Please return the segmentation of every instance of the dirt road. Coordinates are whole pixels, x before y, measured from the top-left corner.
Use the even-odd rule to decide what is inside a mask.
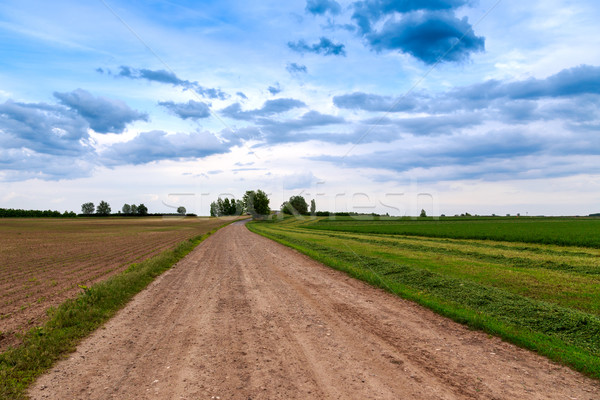
[[[600,399],[600,384],[529,352],[465,328],[418,306],[348,277],[289,249],[248,231],[243,224],[236,223],[219,231],[203,243],[173,269],[162,275],[114,318],[79,346],[77,351],[36,382],[29,393],[33,399],[287,399]]]

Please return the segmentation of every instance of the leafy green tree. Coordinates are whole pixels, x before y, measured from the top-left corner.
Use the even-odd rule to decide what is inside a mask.
[[[314,199],[311,200],[310,210],[310,214],[314,216],[316,213],[316,203]]]
[[[244,205],[243,201],[232,198],[231,199],[227,198],[224,199],[218,198],[217,201],[211,203],[210,208],[210,215],[214,217],[225,216],[241,215],[244,211]]]
[[[140,215],[144,216],[148,214],[148,210],[146,206],[142,203],[137,207],[137,211],[138,215]]]
[[[270,214],[269,201],[268,197],[265,192],[260,189],[256,191],[246,191],[243,198],[244,207],[254,218]]]
[[[222,203],[222,215],[232,215],[231,212],[231,203],[229,199],[227,198],[225,198]]]
[[[122,213],[125,214],[130,214],[132,213],[131,209],[131,205],[127,204],[124,204],[122,208]]]
[[[99,215],[103,215],[105,216],[110,215],[111,211],[111,207],[110,206],[107,202],[103,201],[101,201],[98,206],[96,210],[96,213]]]
[[[233,215],[241,215],[245,212],[245,208],[244,203],[242,200],[236,200],[235,205],[235,214]]]
[[[427,217],[427,215],[424,209],[422,209],[420,215],[420,217]]]
[[[304,197],[300,196],[292,196],[289,200],[282,205],[282,209],[284,213],[289,214],[297,214],[304,215],[308,213],[308,205]]]
[[[177,213],[183,215],[185,215],[187,210],[186,209],[185,207],[181,206],[177,208]]]
[[[85,203],[81,205],[82,214],[89,215],[93,214],[95,210],[95,206],[94,203],[90,202],[86,203]]]
[[[131,214],[133,215],[137,215],[138,213],[138,206],[134,204],[132,204],[130,208],[131,208]]]
[[[216,217],[220,216],[217,202],[215,202],[213,201],[210,205],[210,216],[212,217]]]

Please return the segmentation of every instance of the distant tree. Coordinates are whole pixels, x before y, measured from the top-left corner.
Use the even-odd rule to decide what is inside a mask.
[[[217,202],[215,202],[213,201],[210,205],[210,216],[212,217],[216,217],[220,216]]]
[[[424,209],[422,209],[420,215],[420,217],[427,217],[427,215]]]
[[[236,200],[235,205],[235,214],[233,215],[241,215],[245,212],[245,208],[244,203],[242,200]]]
[[[314,199],[311,200],[310,210],[310,214],[314,216],[316,212],[316,203]]]
[[[287,214],[299,214],[303,215],[308,213],[308,205],[304,197],[300,196],[292,196],[289,200],[282,205],[282,211]]]
[[[130,206],[131,212],[132,215],[137,215],[138,213],[138,206],[134,204],[133,204]]]
[[[243,201],[244,207],[254,218],[266,215],[270,214],[269,201],[268,197],[265,192],[260,189],[256,191],[248,191],[244,194]]]
[[[232,216],[236,215],[237,211],[236,202],[234,198],[231,198],[230,203],[227,214],[231,216]]]
[[[131,205],[127,204],[124,204],[122,208],[122,213],[125,214],[130,214],[132,213],[131,209]]]
[[[146,206],[144,204],[140,204],[137,208],[137,211],[138,215],[144,216],[148,214],[148,210]]]
[[[214,217],[226,216],[241,215],[244,211],[244,205],[243,201],[232,198],[231,199],[227,198],[224,199],[218,198],[217,201],[212,202],[210,206],[210,215]]]
[[[177,208],[177,213],[183,215],[185,215],[187,210],[186,209],[185,207],[181,206]]]
[[[95,210],[95,206],[94,203],[90,202],[86,203],[85,203],[81,205],[82,214],[89,215],[93,214]]]
[[[110,205],[106,202],[105,201],[101,201],[98,206],[96,210],[96,212],[98,215],[102,215],[106,216],[110,214],[111,213],[111,209]]]
[[[227,198],[225,198],[222,203],[222,215],[231,215],[231,203],[229,199]]]

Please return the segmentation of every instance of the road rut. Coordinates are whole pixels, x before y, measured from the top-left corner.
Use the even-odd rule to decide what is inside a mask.
[[[216,232],[173,268],[158,278],[112,319],[78,346],[77,351],[59,363],[31,387],[29,395],[34,399],[399,399],[600,399],[600,384],[538,355],[466,328],[417,305],[348,277],[288,248],[248,231],[243,223],[235,223]]]

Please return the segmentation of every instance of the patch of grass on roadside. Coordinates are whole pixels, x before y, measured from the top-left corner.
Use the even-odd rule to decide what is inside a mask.
[[[540,299],[543,290],[549,293],[561,289],[562,281],[579,280],[582,289],[591,295],[594,291],[595,274],[584,274],[582,263],[574,271],[568,268],[547,267],[534,257],[540,257],[539,253],[523,250],[519,257],[493,259],[489,247],[482,247],[480,253],[465,240],[462,249],[457,241],[450,248],[447,242],[439,241],[440,251],[433,250],[437,244],[431,241],[419,249],[418,238],[410,237],[388,239],[375,235],[338,232],[318,232],[288,221],[280,224],[249,223],[249,229],[297,250],[327,265],[425,306],[443,315],[474,328],[482,330],[566,364],[597,379],[600,378],[600,317],[592,312],[582,312],[579,307],[592,311],[597,300],[584,298],[586,293],[580,293],[580,304],[571,304],[555,296],[554,303]],[[517,278],[536,275],[543,277],[545,286],[535,287],[536,281]],[[519,267],[530,256],[532,265],[527,268]],[[573,262],[584,263],[588,258],[574,258]],[[519,251],[515,248],[505,250],[514,255]],[[546,257],[555,257],[556,248]],[[545,277],[561,274],[549,281]],[[526,295],[527,285],[532,295]],[[405,240],[411,241],[404,249]]]
[[[175,249],[167,251],[137,264],[132,264],[126,271],[90,287],[80,286],[83,291],[77,298],[69,300],[57,307],[49,310],[50,320],[43,326],[32,329],[23,338],[23,343],[19,346],[8,350],[0,355],[0,399],[23,399],[28,386],[40,375],[66,354],[73,351],[80,340],[88,335],[103,324],[128,302],[132,297],[143,289],[158,276],[170,268],[189,253],[206,238],[220,228],[217,228],[207,233],[188,240],[178,245]]]

